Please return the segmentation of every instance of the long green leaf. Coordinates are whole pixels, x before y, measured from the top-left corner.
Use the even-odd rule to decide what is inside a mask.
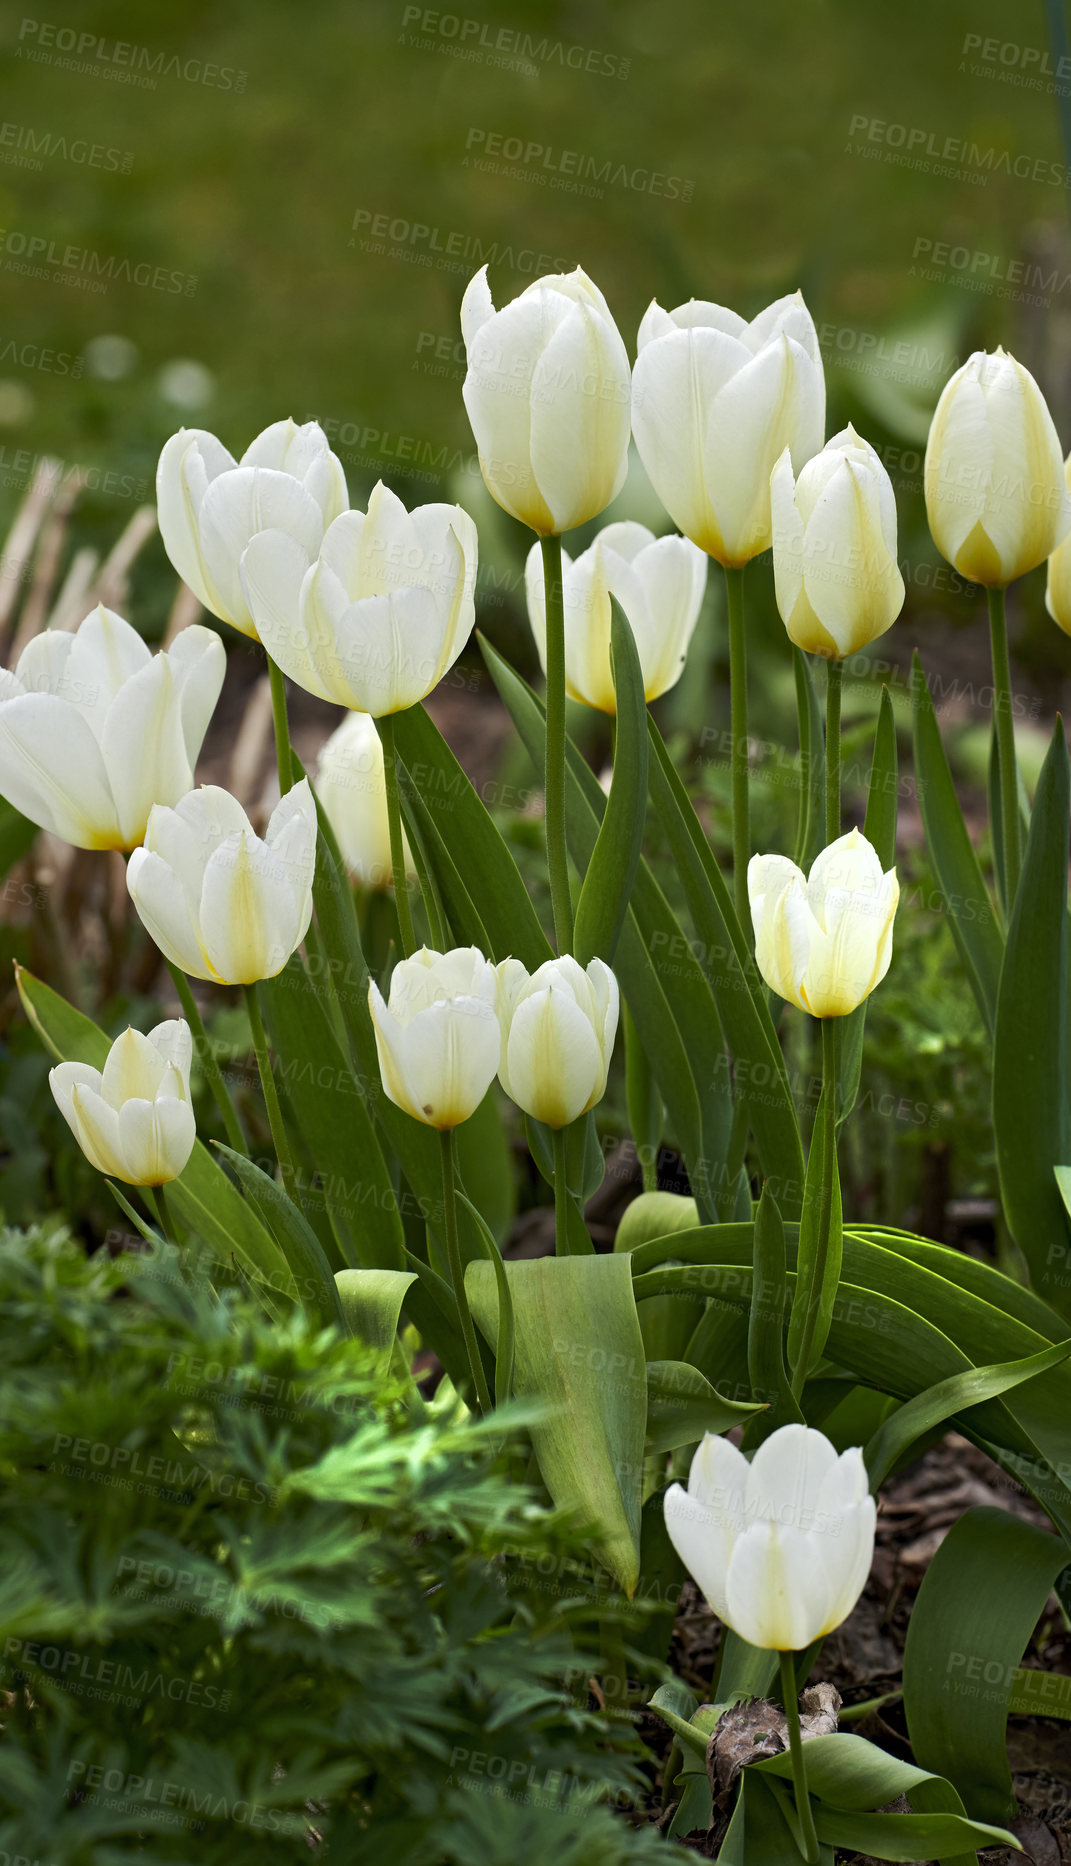
[[[288,1197],[280,1185],[244,1155],[217,1141],[216,1150],[228,1161],[249,1201],[274,1237],[285,1257],[308,1310],[323,1326],[344,1326],[343,1313],[335,1281],[322,1246],[304,1216]]]
[[[793,644],[793,658],[800,751],[800,798],[794,863],[806,872],[824,845],[824,815],[825,759],[823,718],[809,657]]]
[[[748,1368],[752,1389],[756,1397],[768,1403],[770,1411],[754,1423],[756,1440],[782,1424],[801,1421],[803,1416],[790,1386],[785,1358],[785,1323],[788,1289],[784,1225],[777,1203],[769,1189],[764,1185],[754,1220],[754,1279],[748,1323]]]
[[[647,1365],[647,1449],[649,1453],[660,1453],[696,1443],[706,1433],[719,1435],[742,1423],[761,1410],[762,1405],[725,1399],[695,1367],[681,1361],[650,1361]]]
[[[579,896],[574,933],[574,953],[581,966],[596,956],[613,963],[641,853],[645,821],[648,758],[647,715],[643,677],[633,631],[617,599],[611,596],[611,648],[617,715],[613,773],[608,800]]]

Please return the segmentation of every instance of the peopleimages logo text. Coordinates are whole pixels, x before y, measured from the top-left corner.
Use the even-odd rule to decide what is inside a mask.
[[[77,31],[73,28],[24,16],[14,54],[47,63],[57,63],[92,71],[96,66],[101,74],[154,88],[158,76],[171,77],[225,91],[245,92],[247,72],[194,57],[182,57],[120,40],[110,40],[94,31]],[[69,55],[69,59],[56,59],[55,54]]]
[[[83,274],[87,281],[100,281],[99,289],[106,289],[104,281],[134,284],[170,294],[194,295],[197,284],[197,275],[146,261],[135,261],[126,256],[100,253],[92,249],[49,239],[46,235],[27,233],[19,229],[0,228],[0,252],[6,269],[30,271],[32,276],[47,276],[50,272],[61,279]]]

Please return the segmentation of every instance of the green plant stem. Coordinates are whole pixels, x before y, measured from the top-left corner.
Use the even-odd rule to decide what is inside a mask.
[[[547,859],[555,937],[559,956],[572,952],[574,924],[570,887],[566,833],[565,784],[566,695],[565,690],[565,635],[561,543],[560,536],[540,538],[544,576],[546,635],[545,818]]]
[[[255,1055],[266,1105],[271,1133],[282,1174],[284,1189],[294,1204],[298,1204],[296,1176],[270,1062],[267,1043],[255,985],[247,984],[243,988],[253,1039]]]
[[[800,1830],[802,1853],[809,1866],[818,1866],[820,1853],[806,1781],[806,1766],[800,1724],[794,1654],[783,1651],[779,1654],[781,1686],[788,1731],[794,1791]]]
[[[292,787],[293,781],[291,758],[291,749],[286,705],[285,678],[282,671],[270,655],[266,655],[270,684],[279,781],[281,795],[286,795]]]
[[[553,1130],[553,1152],[556,1256],[561,1257],[571,1254],[568,1231],[568,1199],[566,1143],[566,1131],[564,1127]]]
[[[987,593],[989,614],[994,696],[994,729],[996,736],[999,765],[1006,904],[1009,913],[1016,896],[1021,863],[1018,781],[1013,718],[1013,702],[1007,634],[1004,589],[989,589]]]
[[[224,1080],[186,976],[176,965],[166,959],[167,967],[175,987],[186,1020],[190,1027],[199,1060],[223,1121],[229,1145],[235,1150],[247,1154],[248,1146],[241,1122]]]
[[[827,846],[841,835],[841,710],[842,662],[832,658],[826,661],[826,731],[825,762],[826,789],[825,828]]]
[[[478,1411],[484,1415],[492,1411],[492,1402],[484,1371],[475,1330],[466,1294],[457,1224],[453,1129],[440,1130],[445,1239],[450,1277],[458,1309]]]
[[[166,1242],[177,1246],[179,1241],[178,1233],[174,1225],[163,1184],[153,1188],[158,1219],[162,1234]]]
[[[747,871],[750,854],[747,665],[744,593],[744,567],[725,566],[729,630],[730,686],[732,751],[731,760],[733,863],[734,896],[738,919],[747,938],[752,937],[747,882]]]
[[[818,1237],[811,1272],[810,1287],[805,1291],[806,1303],[799,1353],[791,1381],[792,1394],[799,1399],[808,1376],[812,1342],[817,1322],[829,1248],[835,1176],[837,1172],[837,1124],[836,1119],[838,1038],[837,1019],[828,1017],[821,1020],[822,1038],[822,1086],[821,1111],[824,1125]]]
[[[385,785],[393,883],[403,956],[407,958],[414,952],[416,944],[408,893],[404,854],[404,846],[393,716],[389,714],[375,720],[383,751]]]

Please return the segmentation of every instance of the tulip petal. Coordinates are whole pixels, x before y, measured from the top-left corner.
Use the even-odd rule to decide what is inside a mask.
[[[108,775],[123,846],[131,848],[143,840],[153,804],[171,805],[191,788],[193,777],[182,727],[180,695],[176,692],[172,669],[167,655],[158,655],[133,677],[128,679],[109,707],[101,730],[101,749]]]
[[[832,1548],[823,1546],[823,1538],[773,1521],[752,1522],[734,1544],[726,1578],[727,1621],[744,1640],[766,1650],[803,1651],[829,1622],[834,1596],[829,1566]]]
[[[495,315],[495,308],[487,277],[487,266],[483,265],[470,281],[463,296],[460,315],[463,339],[467,349],[471,346],[480,329]]]
[[[251,540],[262,531],[283,531],[305,548],[311,561],[316,556],[323,536],[323,514],[308,492],[291,474],[266,468],[238,467],[214,480],[206,490],[199,514],[201,551],[212,582],[221,599],[223,619],[247,632],[255,624],[241,582],[240,567],[242,556]]]
[[[303,936],[299,919],[305,903],[298,903],[281,860],[250,830],[243,830],[213,851],[205,868],[200,905],[200,928],[205,954],[217,978],[229,984],[248,984],[277,975]]]
[[[72,704],[47,692],[21,694],[0,704],[0,793],[29,819],[77,847],[95,849],[124,846],[101,749],[86,719]]]
[[[678,330],[647,345],[638,356],[633,381],[633,430],[641,459],[656,493],[680,530],[703,550],[723,561],[725,549],[721,521],[710,492],[711,464],[708,458],[711,407],[733,375],[751,361],[750,352],[738,339],[720,330],[697,328]],[[737,468],[735,450],[730,474]]]
[[[674,1549],[715,1613],[724,1622],[728,1622],[727,1575],[735,1534],[727,1531],[717,1511],[687,1491],[677,1482],[666,1490],[663,1507],[666,1530]]]
[[[190,976],[223,982],[214,971],[203,948],[189,897],[178,874],[162,856],[144,847],[133,851],[126,870],[128,890],[144,926],[166,959]]]
[[[625,346],[612,320],[582,302],[559,325],[538,357],[531,380],[531,461],[534,474],[558,532],[580,525],[604,510],[625,482],[631,421],[630,372]]]
[[[318,631],[310,627],[305,594],[312,561],[303,543],[279,530],[264,530],[252,538],[242,554],[240,572],[243,591],[259,637],[269,655],[289,678],[317,697],[328,700],[333,696],[318,672],[317,657]]]
[[[500,1050],[499,1024],[492,1006],[480,999],[466,997],[432,1003],[403,1027],[395,1023],[385,1048],[379,1048],[384,1087],[390,1099],[426,1125],[443,1130],[459,1125],[475,1112],[496,1074]],[[382,1043],[384,1031],[376,1020],[377,1043]]]
[[[167,1063],[149,1037],[131,1026],[112,1043],[102,1074],[101,1095],[109,1106],[118,1112],[125,1101],[139,1097],[151,1103],[165,1075]]]
[[[197,1135],[193,1109],[187,1102],[163,1095],[153,1101],[133,1098],[125,1101],[118,1113],[119,1142],[126,1170],[123,1176],[131,1183],[142,1185],[160,1185],[178,1177],[188,1162]]]
[[[77,1121],[73,1101],[73,1089],[77,1084],[99,1095],[101,1090],[101,1073],[91,1066],[80,1062],[65,1061],[53,1067],[49,1073],[50,1088],[59,1110],[74,1134],[78,1137]]]
[[[838,1462],[836,1451],[825,1434],[801,1424],[788,1424],[775,1431],[760,1445],[750,1466],[746,1488],[745,1505],[748,1522],[772,1522],[807,1529],[813,1521],[822,1482]]]
[[[168,557],[181,578],[210,612],[219,615],[222,603],[206,572],[201,551],[198,515],[209,482],[238,464],[216,436],[205,430],[181,429],[164,446],[157,466],[156,484],[158,525]]]
[[[75,1134],[90,1164],[106,1175],[128,1182],[119,1131],[119,1115],[92,1088],[75,1083],[70,1094],[75,1117]]]
[[[481,469],[490,491],[500,505],[544,536],[556,530],[553,516],[533,469],[530,449],[531,429],[530,397],[532,360],[542,352],[555,326],[573,313],[570,301],[553,291],[527,291],[467,336],[468,370],[461,390],[479,453]]]
[[[379,717],[404,709],[424,698],[438,682],[443,658],[443,617],[434,593],[417,585],[353,602],[338,619],[335,630],[334,653],[329,667],[326,656],[320,656],[320,670],[331,684],[331,698]]]
[[[163,1020],[148,1033],[148,1040],[156,1050],[166,1067],[176,1071],[184,1088],[185,1098],[189,1099],[189,1084],[193,1053],[193,1040],[191,1028],[184,1018]]]
[[[180,699],[181,721],[187,759],[192,770],[200,753],[210,721],[221,692],[226,670],[226,653],[221,639],[215,630],[194,623],[179,631],[166,655],[174,674]]]
[[[588,1110],[604,1091],[606,1074],[601,1052],[591,1022],[567,991],[551,983],[546,990],[525,998],[513,1015],[508,1042],[508,1071],[512,1096],[525,1112],[553,1128],[563,1128]]]

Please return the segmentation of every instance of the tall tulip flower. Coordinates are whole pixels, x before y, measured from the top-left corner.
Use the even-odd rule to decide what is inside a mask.
[[[891,627],[904,603],[905,587],[897,562],[897,525],[894,493],[889,476],[875,449],[849,425],[806,463],[796,478],[787,446],[773,470],[770,481],[774,578],[777,604],[790,638],[801,648],[829,660],[840,660],[864,647]]]
[[[316,793],[332,827],[343,861],[362,887],[384,890],[393,883],[383,750],[373,720],[364,713],[350,713],[324,744],[317,760]],[[407,842],[405,846],[407,874],[416,874]]]
[[[499,1079],[506,1093],[530,1116],[559,1130],[592,1109],[604,1094],[619,1016],[619,989],[612,970],[599,958],[590,961],[586,970],[568,955],[544,963],[531,975],[519,960],[507,959],[498,966],[501,1049]]]
[[[884,873],[875,850],[856,828],[829,845],[816,859],[808,877],[789,859],[775,854],[753,856],[749,869],[749,892],[756,939],[756,964],[770,989],[816,1018],[829,1019],[849,1015],[883,979],[891,960],[893,924],[900,890],[894,868]]]
[[[216,633],[197,624],[181,630],[169,650],[154,655],[135,629],[119,615],[100,604],[73,632],[48,628],[28,642],[13,673],[0,669],[0,792],[30,820],[79,848],[129,850],[141,842],[154,803],[175,804],[194,785],[193,769],[225,676],[225,651]]]
[[[156,1188],[180,1176],[189,1160],[197,1133],[189,1092],[193,1037],[187,1023],[181,1019],[162,1022],[146,1035],[129,1027],[112,1045],[102,1072],[80,1062],[62,1062],[50,1071],[49,1082],[55,1101],[87,1159],[98,1171],[132,1185]]]
[[[573,561],[562,551],[565,634],[565,682],[568,695],[613,716],[617,710],[611,666],[611,594],[620,602],[634,634],[648,702],[671,689],[679,679],[703,600],[708,565],[703,553],[687,539],[674,535],[658,538],[642,524],[626,520],[605,526],[590,546]],[[547,643],[545,584],[541,547],[533,545],[526,564],[526,592],[530,622],[545,672]]]
[[[241,563],[250,540],[264,529],[282,533],[315,557],[327,526],[349,506],[343,469],[317,422],[299,425],[288,419],[273,423],[255,439],[238,462],[213,433],[197,429],[180,429],[163,447],[157,469],[158,518],[163,542],[174,568],[210,613],[255,639],[258,633],[241,581]]]

